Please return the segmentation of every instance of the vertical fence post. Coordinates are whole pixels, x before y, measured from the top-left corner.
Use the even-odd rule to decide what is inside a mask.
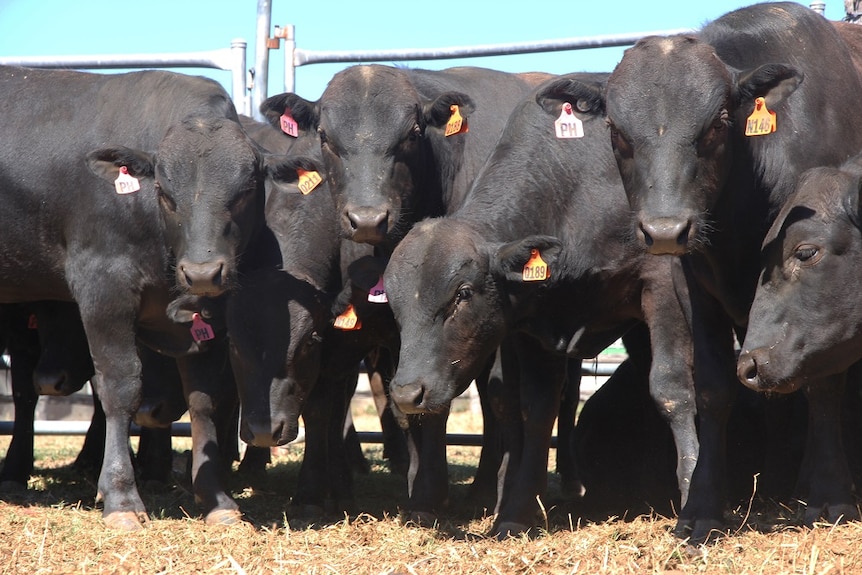
[[[266,99],[268,79],[269,49],[268,43],[270,38],[271,20],[271,0],[258,0],[254,76],[252,89],[251,116],[260,121],[264,120],[259,108],[262,102]]]
[[[246,64],[246,54],[247,44],[245,40],[238,38],[231,41],[231,53],[232,97],[238,112],[250,116],[251,114],[251,108],[247,89]]]
[[[295,27],[293,24],[285,25],[284,46],[284,92],[295,92],[295,74],[296,70],[295,61],[296,42],[295,35]]]

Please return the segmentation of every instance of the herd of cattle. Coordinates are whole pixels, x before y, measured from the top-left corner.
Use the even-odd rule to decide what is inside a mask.
[[[361,363],[387,387],[389,424],[406,442],[409,508],[417,522],[431,522],[448,501],[445,426],[451,401],[475,380],[482,396],[485,433],[474,493],[495,501],[494,536],[520,533],[532,527],[546,490],[553,424],[559,416],[559,469],[568,492],[582,493],[578,461],[571,436],[581,363],[623,336],[633,360],[640,358],[650,397],[672,433],[679,514],[676,534],[700,542],[724,527],[733,410],[745,387],[774,395],[803,390],[808,409],[804,456],[794,469],[795,495],[807,501],[804,523],[859,518],[842,425],[862,348],[862,302],[852,298],[862,260],[862,58],[862,26],[830,21],[796,3],[765,3],[730,12],[693,34],[642,39],[609,74],[512,74],[474,67],[429,71],[374,65],[353,66],[335,75],[317,102],[289,93],[271,97],[260,107],[269,124],[238,117],[227,93],[211,80],[160,71],[107,75],[0,67],[0,191],[4,204],[0,234],[0,299],[15,388],[16,428],[0,480],[25,483],[32,469],[32,407],[40,393],[70,393],[94,373],[104,424],[90,446],[102,461],[97,491],[107,526],[134,530],[147,521],[128,445],[130,422],[169,423],[187,409],[191,418],[194,495],[208,523],[233,523],[242,515],[221,479],[237,405],[241,439],[264,449],[294,440],[302,414],[307,448],[293,502],[307,510],[353,497],[342,430]],[[767,405],[760,430],[781,437],[786,430]]]

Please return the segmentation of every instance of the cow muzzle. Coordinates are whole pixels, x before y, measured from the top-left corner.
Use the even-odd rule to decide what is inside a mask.
[[[222,295],[226,290],[226,283],[227,262],[223,259],[219,259],[208,262],[198,263],[186,261],[179,261],[177,268],[177,279],[180,285],[193,295],[215,297]]]
[[[273,422],[271,425],[263,425],[258,422],[250,421],[244,418],[243,419],[240,426],[240,438],[248,444],[257,447],[273,447],[287,444],[296,439],[298,435],[298,421],[294,420],[290,421],[282,420]]]
[[[349,238],[353,241],[360,243],[379,244],[385,241],[389,228],[389,211],[383,208],[367,207],[348,208],[343,213],[343,227]]]
[[[59,370],[47,372],[36,370],[33,374],[33,383],[38,394],[49,396],[67,396],[77,391],[81,387],[73,387],[71,379],[68,373],[64,370]]]
[[[789,393],[798,389],[799,385],[795,382],[782,377],[777,377],[774,371],[768,348],[757,348],[748,351],[744,350],[740,353],[737,363],[737,378],[745,385],[754,391],[765,392]]]
[[[654,255],[673,255],[677,256],[684,255],[689,247],[690,239],[693,234],[693,223],[692,218],[675,218],[669,217],[647,218],[642,217],[639,221],[638,230],[638,235],[645,245],[648,252]]]

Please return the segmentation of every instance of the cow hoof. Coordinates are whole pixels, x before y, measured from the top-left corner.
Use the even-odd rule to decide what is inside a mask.
[[[490,537],[493,537],[499,540],[505,540],[505,539],[519,536],[529,531],[530,527],[527,525],[516,522],[507,522],[503,521],[494,527],[489,534]]]
[[[566,501],[576,501],[582,499],[586,492],[585,487],[581,481],[577,479],[572,479],[561,482],[561,497]]]
[[[242,514],[239,510],[233,509],[218,509],[208,513],[205,520],[206,526],[229,526],[243,523]]]
[[[408,526],[425,527],[433,528],[437,526],[439,522],[437,516],[433,512],[421,511],[411,511],[406,514],[404,524]]]
[[[149,520],[146,513],[129,511],[118,512],[109,513],[103,518],[107,528],[125,531],[133,531],[140,530],[147,525]]]
[[[848,504],[838,504],[834,505],[827,505],[820,507],[808,507],[805,512],[803,520],[805,526],[812,527],[818,522],[823,521],[832,524],[843,523],[849,520],[855,520],[859,518],[859,511],[854,505]]]
[[[693,545],[697,545],[714,542],[727,534],[723,522],[713,519],[703,519],[701,520],[679,520],[673,532],[674,536],[680,539],[687,540]]]

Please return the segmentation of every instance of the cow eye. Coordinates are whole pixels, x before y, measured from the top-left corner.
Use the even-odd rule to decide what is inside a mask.
[[[630,142],[614,124],[609,121],[609,125],[611,134],[611,141],[613,149],[624,158],[629,159],[633,157],[633,148]]]
[[[409,141],[414,142],[422,137],[422,130],[419,124],[415,123],[408,136]]]
[[[457,293],[456,298],[456,304],[466,301],[469,301],[473,295],[473,291],[472,287],[468,286],[462,286]]]
[[[327,144],[327,138],[325,130],[321,127],[318,127],[317,131],[320,142],[322,146]]]
[[[722,110],[719,116],[714,119],[712,123],[699,140],[697,144],[698,150],[698,154],[702,156],[711,151],[721,142],[726,132],[729,117],[727,110]]]
[[[164,209],[172,213],[176,212],[177,206],[175,201],[157,182],[155,185],[156,192],[160,203]]]
[[[820,251],[818,247],[810,244],[804,244],[797,247],[794,253],[794,256],[796,260],[804,264],[812,264],[819,260]]]

